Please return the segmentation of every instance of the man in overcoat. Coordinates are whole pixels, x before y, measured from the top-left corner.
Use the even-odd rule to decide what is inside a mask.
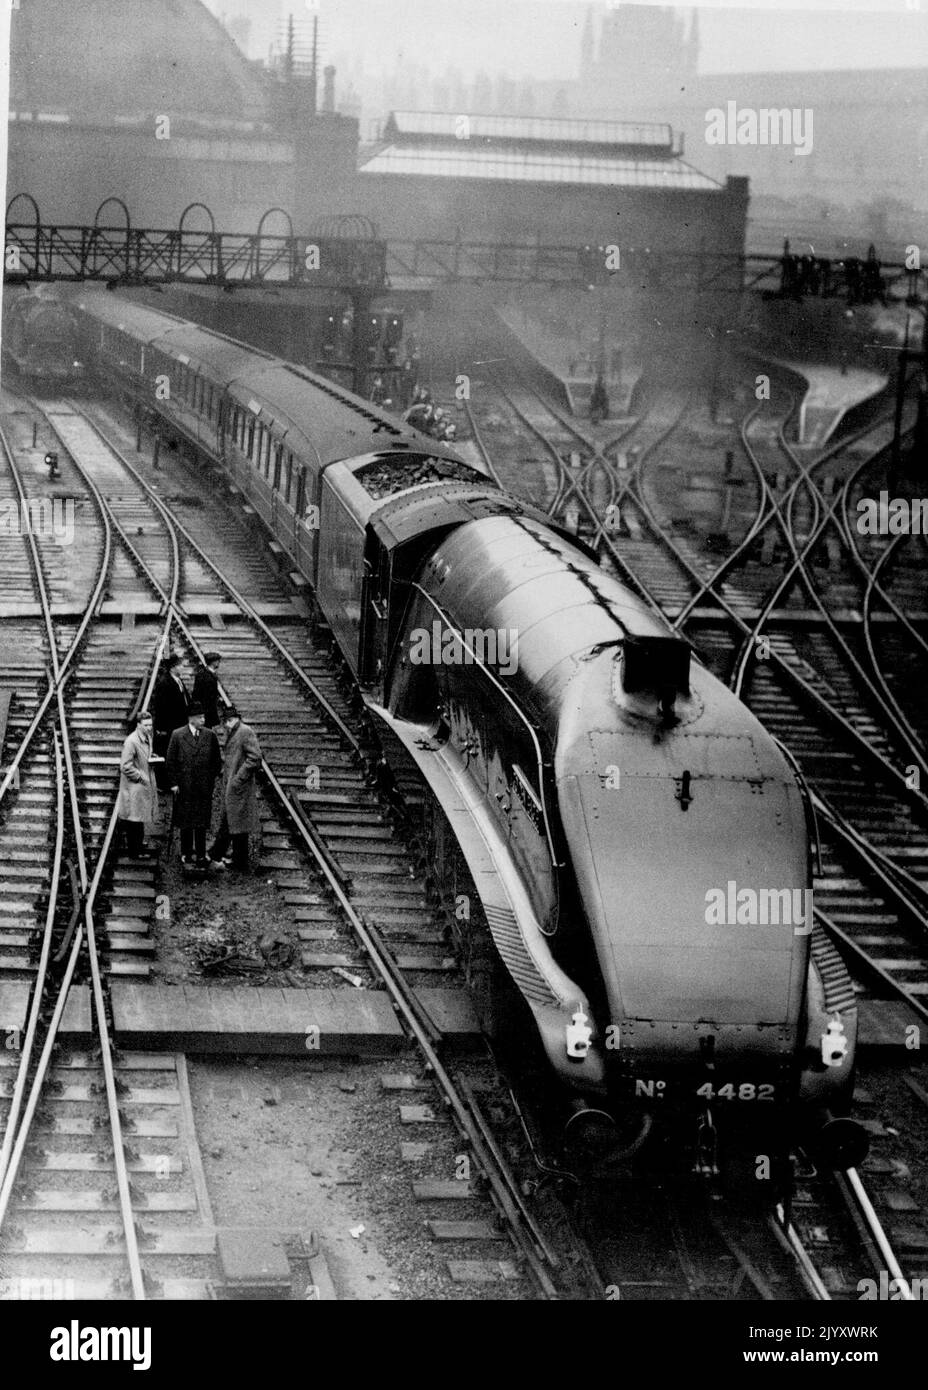
[[[222,769],[222,758],[217,737],[205,726],[205,716],[201,705],[192,702],[187,713],[187,723],[172,733],[168,747],[165,767],[166,781],[174,795],[173,824],[180,832],[181,861],[185,866],[194,861],[198,868],[207,868],[206,839],[211,819],[214,782]]]
[[[221,655],[213,651],[209,651],[204,654],[204,664],[197,672],[194,682],[192,697],[193,702],[201,704],[204,712],[206,727],[212,729],[219,725],[221,716],[220,712],[222,703],[218,692],[218,672],[221,661]]]
[[[185,724],[190,700],[189,694],[183,679],[181,658],[173,652],[163,660],[152,698],[152,713],[154,721],[153,741],[155,755],[165,757],[172,732]],[[159,768],[158,785],[166,791],[169,786],[164,768]]]
[[[217,867],[221,867],[231,841],[233,868],[248,872],[249,835],[261,833],[257,799],[257,774],[262,762],[262,753],[255,731],[242,721],[235,707],[231,705],[222,718],[228,734],[224,751],[223,810],[215,840],[209,852],[210,861]]]
[[[157,793],[149,760],[152,753],[153,720],[149,710],[142,710],[136,717],[136,726],[124,741],[120,759],[120,779],[117,803],[117,815],[120,821],[128,855],[134,858],[150,858],[152,853],[144,843],[145,827],[155,820],[157,813]]]

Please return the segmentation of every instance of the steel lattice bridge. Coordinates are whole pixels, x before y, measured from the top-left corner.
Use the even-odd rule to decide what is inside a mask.
[[[214,285],[231,288],[266,284],[312,288],[381,291],[387,287],[386,248],[382,241],[309,235],[305,237],[78,225],[6,224],[4,256],[4,282],[97,281],[115,287],[173,283]]]
[[[218,286],[227,289],[264,286],[333,290],[370,297],[413,282],[421,288],[457,282],[568,285],[587,287],[610,283],[638,292],[740,293],[750,291],[791,298],[840,296],[855,304],[902,297],[911,304],[923,302],[923,269],[879,261],[872,246],[867,257],[794,256],[787,243],[779,253],[723,254],[635,247],[433,240],[383,240],[364,219],[330,219],[334,225],[351,220],[353,234],[270,235],[259,228],[255,234],[183,229],[183,221],[177,229],[151,229],[134,227],[7,222],[5,232],[4,283],[102,282],[112,287],[178,283]]]

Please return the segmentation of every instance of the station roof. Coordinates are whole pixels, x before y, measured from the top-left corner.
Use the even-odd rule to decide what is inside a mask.
[[[416,112],[392,112],[383,129],[383,143],[362,161],[360,173],[544,184],[600,185],[613,187],[716,191],[721,185],[683,161],[669,124]]]
[[[512,151],[472,148],[461,142],[460,148],[428,147],[407,148],[393,144],[380,150],[362,165],[361,174],[392,174],[542,183],[597,184],[623,187],[716,190],[720,184],[679,159],[665,160],[638,160],[579,154]]]
[[[417,138],[441,140],[452,139],[460,143],[464,139],[483,142],[556,145],[560,147],[593,146],[614,148],[647,148],[657,155],[671,156],[675,153],[671,125],[656,123],[634,123],[615,121],[520,117],[501,115],[459,115],[444,113],[393,111],[385,124],[383,138],[388,142],[399,140],[405,143]],[[461,135],[462,121],[466,121],[467,137]]]
[[[15,5],[10,36],[10,108],[19,115],[34,112],[45,121],[102,124],[143,119],[153,128],[154,113],[169,113],[173,123],[194,120],[231,130],[265,124],[269,121],[269,99],[263,76],[250,65],[217,18],[197,0],[40,0]]]

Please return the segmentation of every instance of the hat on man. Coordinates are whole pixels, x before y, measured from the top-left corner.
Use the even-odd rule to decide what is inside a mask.
[[[205,715],[205,711],[203,705],[198,702],[191,702],[187,711],[188,719],[194,716],[201,716]]]
[[[227,720],[233,718],[241,718],[240,714],[236,706],[234,704],[226,707],[222,716],[223,720]]]
[[[213,651],[209,651],[204,653],[203,661],[207,666],[220,663],[222,659],[221,654]]]

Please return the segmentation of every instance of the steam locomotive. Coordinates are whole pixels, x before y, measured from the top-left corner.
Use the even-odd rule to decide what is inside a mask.
[[[63,386],[74,389],[82,383],[86,374],[81,354],[81,331],[78,321],[66,304],[56,299],[42,298],[34,294],[20,293],[11,288],[4,293],[2,344],[2,361],[5,370],[14,369],[27,383],[45,386]]]
[[[641,1144],[649,1132],[682,1133],[706,1170],[748,1134],[781,1151],[801,1129],[823,1160],[841,1167],[859,1162],[866,1150],[865,1132],[848,1118],[857,1022],[853,990],[839,957],[811,916],[810,801],[798,769],[748,709],[692,657],[690,649],[623,584],[600,570],[593,555],[540,511],[506,493],[446,448],[310,371],[110,294],[84,293],[75,307],[83,322],[86,352],[107,382],[117,381],[236,484],[307,581],[384,739],[411,758],[434,796],[432,850],[456,905],[454,928],[479,995],[487,977],[487,946],[517,998],[550,1072],[562,1086],[571,1126],[612,1123],[626,1154]]]

